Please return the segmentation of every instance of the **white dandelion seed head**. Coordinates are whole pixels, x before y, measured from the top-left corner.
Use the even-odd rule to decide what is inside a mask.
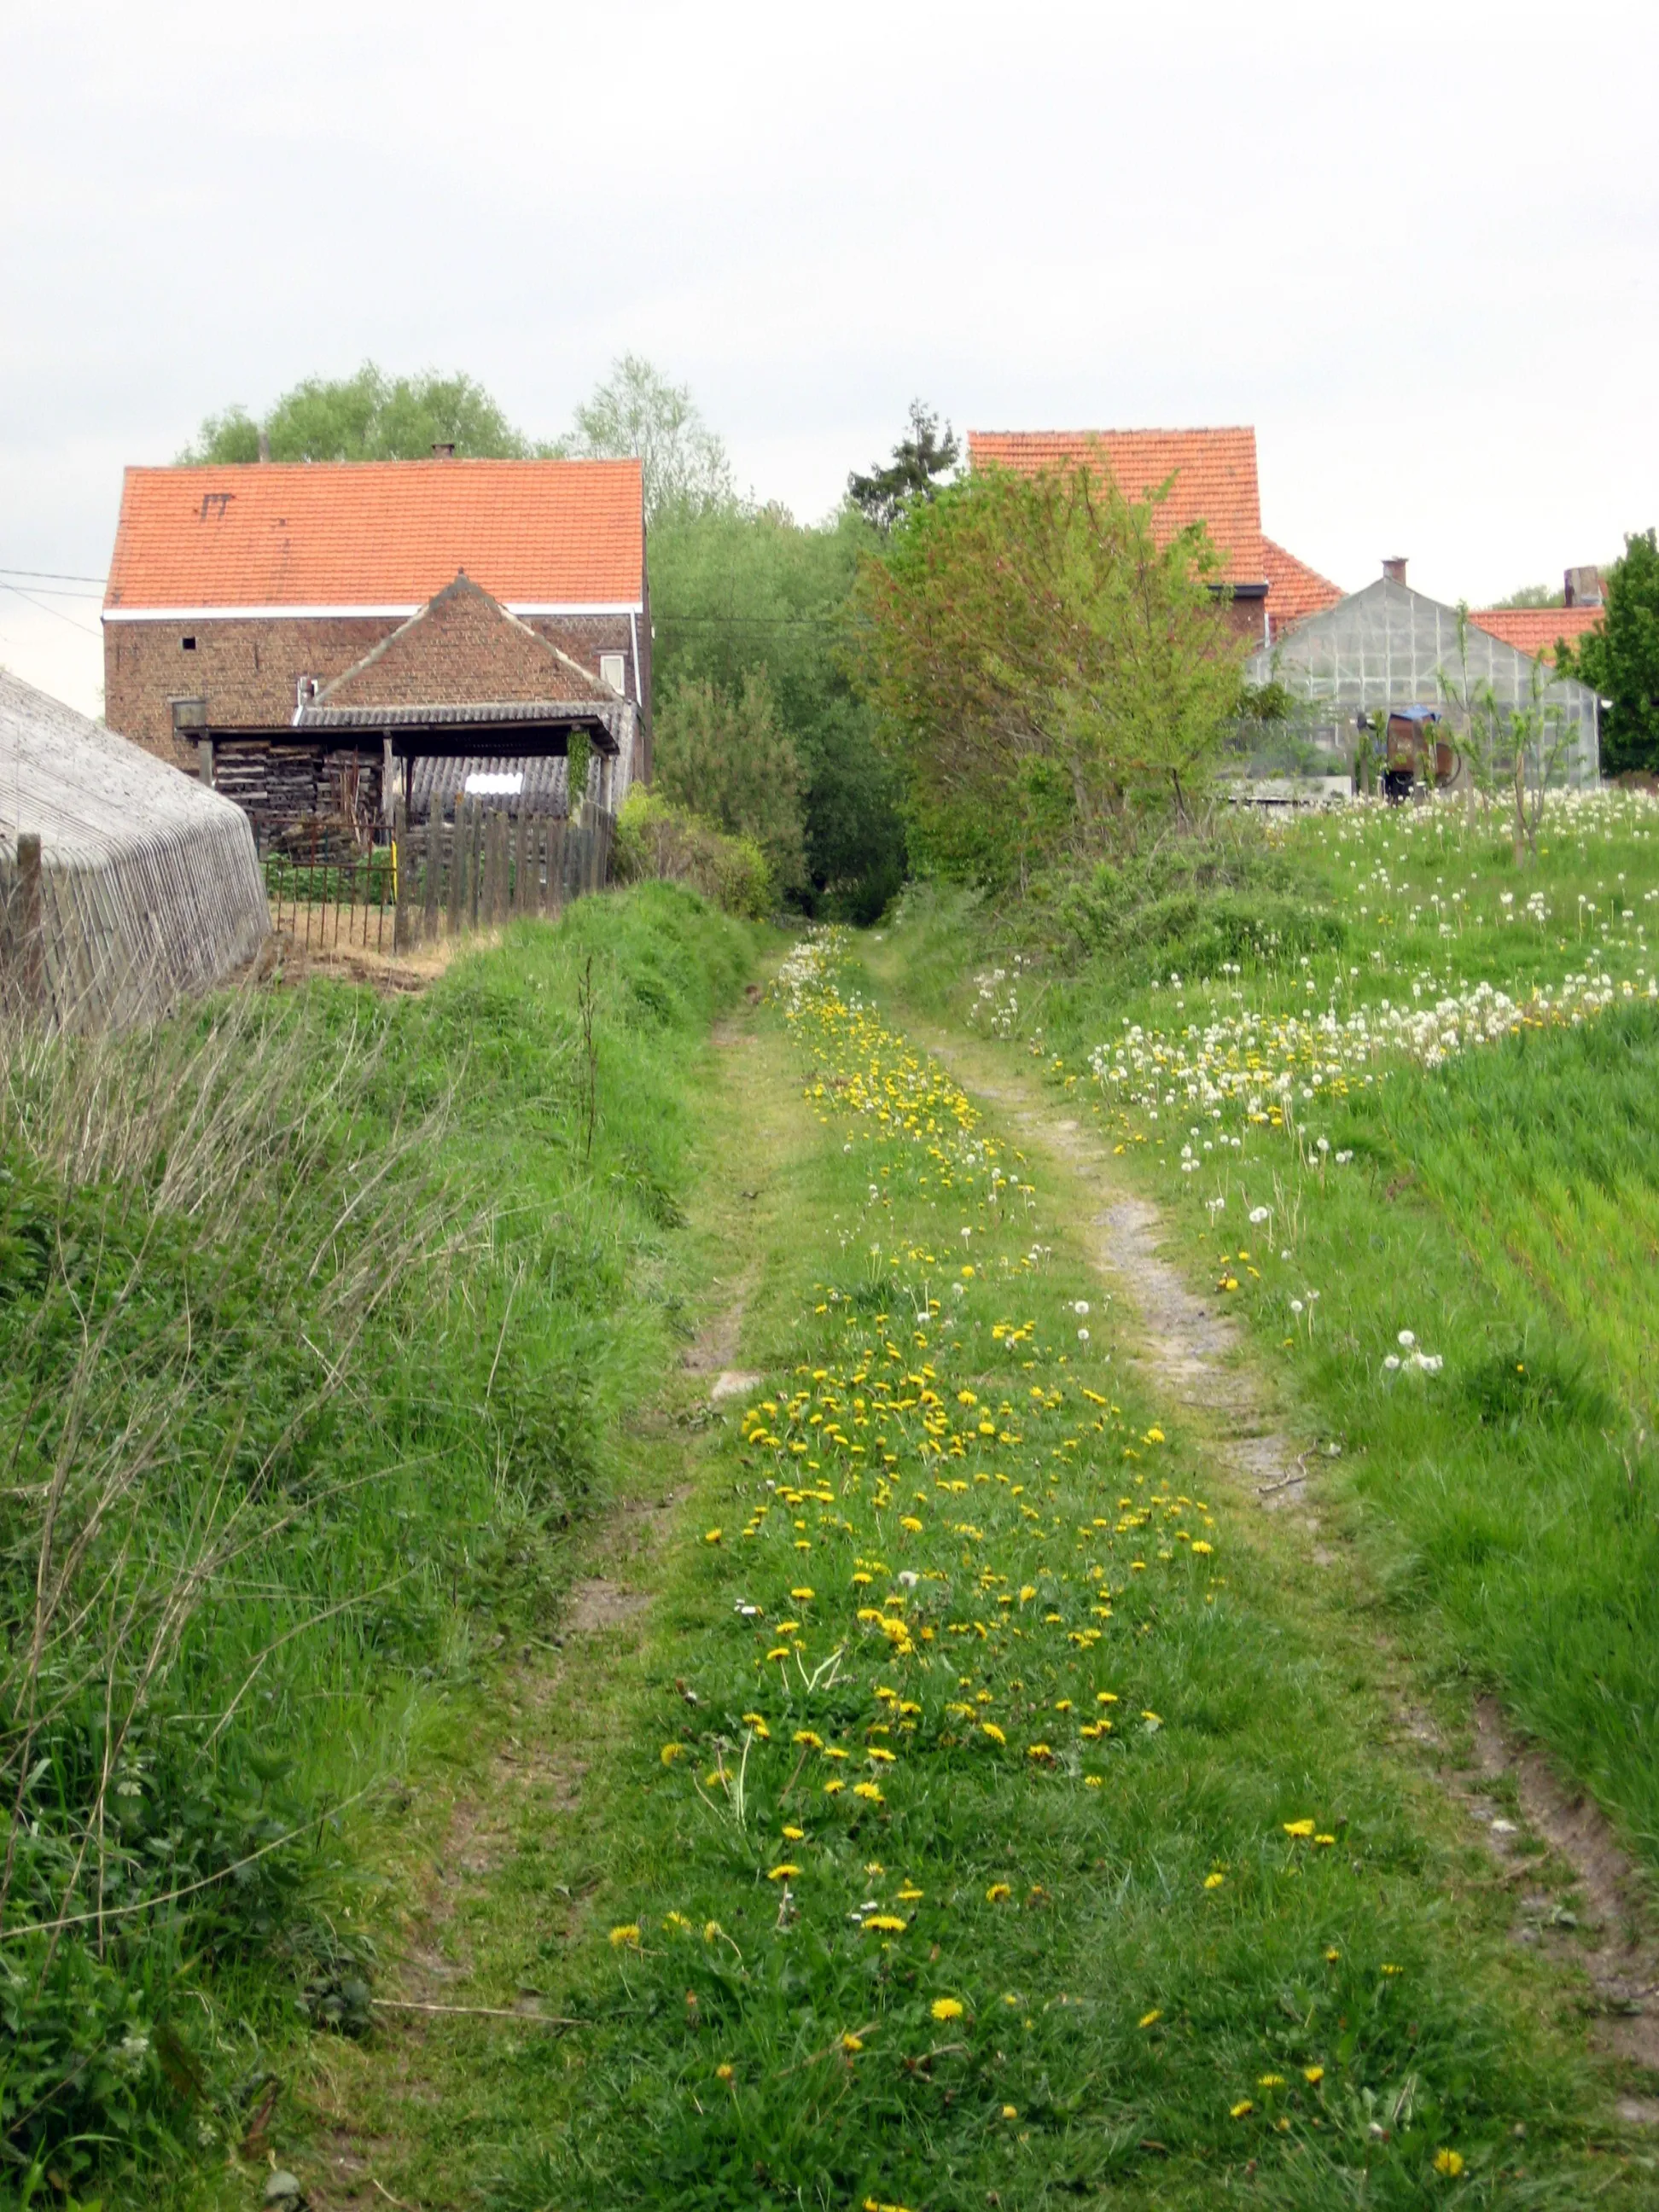
[[[1258,1225],[1267,1221],[1271,1217],[1271,1210],[1263,1205],[1251,1209],[1248,1218],[1252,1224]]]
[[[1391,1354],[1385,1356],[1382,1364],[1385,1370],[1391,1371],[1398,1370],[1401,1364],[1400,1360],[1396,1355]]]
[[[1413,1348],[1417,1341],[1414,1333],[1409,1329],[1403,1329],[1398,1333],[1397,1341],[1404,1348],[1408,1350]]]
[[[1086,1342],[1090,1338],[1090,1330],[1085,1327],[1078,1328],[1077,1334],[1079,1341]]]

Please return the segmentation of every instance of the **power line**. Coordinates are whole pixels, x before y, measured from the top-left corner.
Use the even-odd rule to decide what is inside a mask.
[[[7,581],[0,575],[0,588],[9,592],[40,611],[43,611],[87,635],[96,637],[101,636],[101,630],[82,623],[58,609],[47,605],[44,599],[37,598],[17,585]]]
[[[64,568],[9,568],[0,563],[0,575],[27,575],[37,584],[97,584],[97,588],[104,588],[104,578],[100,575],[74,575]]]

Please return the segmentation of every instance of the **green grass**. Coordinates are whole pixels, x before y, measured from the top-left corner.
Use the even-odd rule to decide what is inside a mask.
[[[1534,864],[1516,872],[1506,840],[1460,809],[1370,810],[1296,825],[1255,856],[1273,909],[1290,870],[1305,915],[1296,939],[1274,946],[1212,925],[1252,907],[1250,883],[1195,899],[1159,937],[1146,906],[1109,915],[1091,953],[1038,958],[1008,1027],[1170,1209],[1194,1273],[1209,1273],[1285,1372],[1289,1390],[1345,1456],[1326,1479],[1366,1528],[1401,1632],[1437,1664],[1474,1671],[1598,1795],[1650,1866],[1659,1860],[1659,1662],[1653,1363],[1659,1230],[1659,1011],[1648,994],[1656,964],[1646,938],[1659,896],[1655,809],[1637,793],[1558,803]],[[1612,1006],[1577,1023],[1549,1023],[1423,1066],[1396,1052],[1310,1079],[1319,1051],[1297,1056],[1287,1125],[1276,1127],[1267,1077],[1283,1063],[1264,1047],[1258,1119],[1242,1094],[1213,1099],[1193,1077],[1214,1025],[1257,1015],[1259,1041],[1287,1016],[1380,1018],[1383,998],[1412,1012],[1486,982],[1522,1000],[1584,976],[1611,978]],[[964,928],[960,907],[921,900],[902,933],[923,990],[963,1014],[977,994],[944,955]],[[1129,1024],[1168,1056],[1185,1054],[1118,1085],[1109,1071]],[[1444,1364],[1437,1374],[1388,1366],[1403,1328]],[[1020,935],[981,916],[969,921],[985,948]],[[1523,918],[1538,893],[1547,919]],[[1106,1081],[1090,1062],[1103,1045]]]
[[[578,1658],[546,1726],[586,1765],[580,1802],[521,1810],[515,1850],[465,1928],[466,2002],[499,2005],[526,1986],[575,2028],[560,2034],[463,2022],[388,2056],[354,2055],[347,2102],[366,2131],[395,2139],[376,2172],[401,2197],[526,2212],[564,2206],[1046,2206],[1093,2194],[1121,2204],[1419,2205],[1451,2185],[1433,2161],[1455,2150],[1466,2203],[1565,2207],[1645,2186],[1595,2130],[1595,2094],[1547,1967],[1508,1942],[1508,1912],[1416,1769],[1379,1751],[1393,1715],[1366,1622],[1313,1592],[1200,1474],[1206,1446],[1104,1363],[1094,1279],[1066,1222],[1076,1195],[1032,1173],[939,1072],[857,1004],[865,981],[845,966],[805,981],[786,1042],[765,1042],[729,1110],[759,1127],[758,1099],[793,1074],[799,1136],[745,1161],[766,1204],[746,1244],[756,1271],[741,1352],[767,1379],[684,1460],[691,1493],[650,1573],[657,1601],[637,1651]]]
[[[379,1794],[457,1725],[503,1635],[550,1620],[568,1575],[568,1534],[609,1479],[617,1419],[675,1335],[678,1296],[669,1255],[696,1141],[690,1087],[711,1017],[748,969],[751,939],[688,894],[659,885],[575,904],[556,928],[527,925],[459,963],[422,997],[387,1000],[328,982],[216,1002],[143,1036],[98,1044],[11,1040],[0,1131],[0,1432],[9,1439],[0,1534],[7,1652],[0,1668],[0,1736],[8,1807],[0,2124],[15,2174],[122,2181],[239,2131],[250,2084],[293,2035],[296,1991],[328,2010],[374,1958],[361,1925]],[[593,1141],[587,1151],[588,1061],[577,1004],[591,965],[594,1008]]]

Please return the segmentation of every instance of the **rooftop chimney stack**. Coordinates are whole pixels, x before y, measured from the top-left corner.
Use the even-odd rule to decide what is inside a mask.
[[[1388,556],[1383,559],[1382,565],[1383,578],[1404,587],[1407,584],[1407,556]]]
[[[433,443],[432,449],[433,458],[442,460],[449,460],[455,458],[456,447],[454,441],[439,441]]]
[[[1603,605],[1603,593],[1599,568],[1594,565],[1568,568],[1565,572],[1565,605],[1568,607],[1598,607]]]

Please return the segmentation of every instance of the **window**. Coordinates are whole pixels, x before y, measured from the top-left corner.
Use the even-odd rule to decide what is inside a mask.
[[[620,653],[602,654],[599,659],[599,670],[601,680],[620,696],[625,689],[625,656]]]
[[[197,637],[193,635],[186,635],[181,637],[181,649],[189,652],[197,651]]]

